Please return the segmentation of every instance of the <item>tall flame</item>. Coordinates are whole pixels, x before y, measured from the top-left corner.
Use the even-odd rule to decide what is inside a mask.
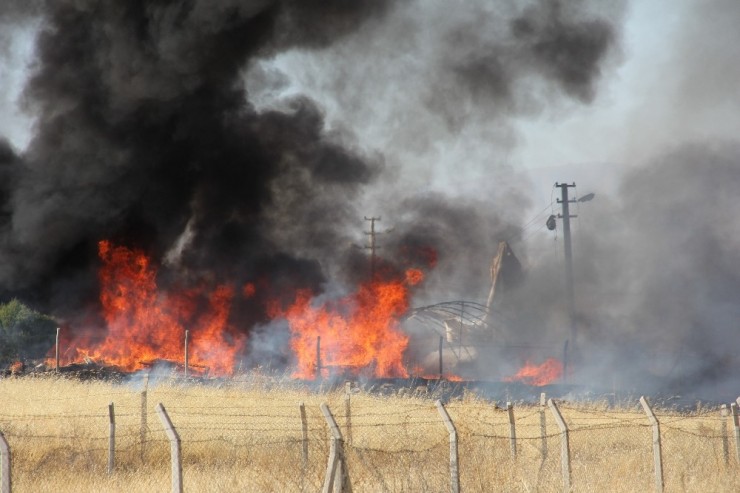
[[[538,386],[542,386],[550,384],[561,378],[563,374],[563,363],[554,358],[550,358],[540,365],[535,365],[527,361],[515,375],[502,379],[507,382],[520,381],[529,385]]]
[[[103,264],[99,272],[101,305],[107,328],[107,335],[101,343],[75,341],[77,358],[84,356],[131,371],[141,369],[149,362],[159,359],[184,361],[184,330],[189,329],[189,360],[192,366],[206,368],[217,374],[228,374],[233,372],[236,355],[244,344],[244,339],[237,336],[234,329],[228,325],[228,317],[234,295],[234,287],[230,285],[219,285],[209,293],[199,289],[165,292],[159,291],[156,282],[157,270],[143,252],[101,241],[98,250]],[[206,295],[206,306],[198,306],[198,298]]]
[[[355,293],[334,301],[317,304],[312,303],[313,297],[311,291],[303,290],[298,292],[293,304],[284,310],[273,306],[272,315],[284,317],[289,323],[291,334],[291,347],[297,360],[297,368],[293,376],[300,378],[315,378],[317,366],[321,364],[322,376],[327,376],[331,368],[354,373],[371,369],[375,377],[407,377],[408,373],[403,363],[403,355],[408,344],[408,337],[399,329],[399,317],[409,309],[409,297],[408,286],[418,284],[423,278],[423,272],[417,269],[408,269],[404,280],[381,281],[377,280],[362,284]],[[320,364],[317,357],[317,341],[320,336]]]

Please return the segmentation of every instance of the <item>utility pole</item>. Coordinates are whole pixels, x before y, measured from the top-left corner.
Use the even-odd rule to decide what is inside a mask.
[[[376,250],[380,248],[376,243],[376,235],[380,233],[375,231],[375,222],[381,220],[381,217],[368,217],[364,216],[365,221],[370,221],[370,231],[367,231],[364,233],[370,237],[370,242],[369,246],[364,247],[370,250],[371,254],[370,261],[371,281],[375,279],[376,261]]]
[[[565,359],[563,363],[564,367],[563,377],[566,378],[566,373],[568,365],[568,352],[572,353],[575,349],[576,345],[576,337],[577,333],[576,329],[575,302],[573,272],[572,247],[571,242],[570,219],[578,216],[569,214],[569,204],[577,201],[568,198],[568,188],[575,187],[575,183],[570,184],[562,183],[556,183],[555,186],[561,189],[561,198],[556,201],[562,205],[562,213],[557,216],[563,219],[563,228],[565,259],[566,283],[566,294],[569,316],[571,325],[570,330],[570,338],[566,340],[564,354]],[[568,349],[570,345],[570,352]]]

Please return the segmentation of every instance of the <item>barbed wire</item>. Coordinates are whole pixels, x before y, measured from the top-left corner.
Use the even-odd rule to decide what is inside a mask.
[[[266,467],[254,460],[254,454],[267,454],[281,464],[275,475],[284,475],[280,481],[304,481],[304,491],[318,490],[325,470],[331,435],[315,395],[306,396],[303,421],[298,400],[250,402],[248,395],[230,396],[218,403],[209,402],[209,397],[170,389],[163,391],[148,389],[146,409],[141,408],[139,391],[96,394],[115,401],[115,450],[117,459],[128,469],[146,463],[147,453],[159,467],[168,460],[168,440],[154,405],[162,402],[181,438],[188,468],[195,463],[214,464],[231,460],[240,467]],[[344,450],[351,472],[385,491],[414,490],[405,483],[393,482],[392,474],[415,474],[421,477],[435,477],[435,492],[447,473],[449,436],[434,404],[429,401],[390,401],[353,394],[348,401],[340,392],[325,396],[344,439]],[[104,425],[111,416],[103,405],[92,411],[89,396],[82,397],[76,413],[70,405],[52,412],[55,402],[69,399],[50,399],[35,407],[27,400],[9,410],[15,411],[34,407],[33,413],[16,412],[0,414],[0,428],[16,451],[14,469],[30,470],[56,453],[67,463],[102,471],[110,437]],[[561,411],[572,437],[573,461],[583,461],[583,447],[614,447],[650,457],[650,424],[645,414],[634,408],[600,409],[560,404]],[[507,409],[497,404],[454,400],[445,405],[457,429],[461,456],[470,455],[463,470],[470,471],[491,456],[500,462],[512,439]],[[666,450],[678,451],[676,455],[697,465],[700,460],[721,461],[720,441],[732,435],[731,417],[721,416],[718,408],[704,408],[686,415],[663,410],[657,414]],[[550,409],[536,405],[514,405],[514,424],[520,456],[533,461],[537,480],[548,481],[559,476],[559,450],[550,446],[550,455],[542,451],[549,440],[560,443],[561,433],[554,425]],[[290,468],[300,469],[302,477],[297,479]],[[49,425],[58,419],[58,430]],[[520,460],[517,467],[529,470]]]
[[[443,445],[449,445],[448,437],[446,436],[432,444],[420,449],[409,449],[411,448],[389,450],[386,448],[383,449],[365,446],[350,445],[350,449],[359,451],[370,452],[394,454],[397,453],[421,453],[430,451]]]

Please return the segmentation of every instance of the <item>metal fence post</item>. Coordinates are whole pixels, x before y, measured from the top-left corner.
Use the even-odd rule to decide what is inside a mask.
[[[301,421],[302,439],[302,456],[303,464],[304,468],[308,465],[308,438],[307,419],[304,402],[299,402],[299,409]]]
[[[458,458],[458,442],[456,428],[440,399],[435,404],[442,419],[449,433],[450,453],[450,489],[451,493],[459,493],[460,489],[459,469]]]
[[[721,428],[722,448],[724,464],[727,466],[729,463],[729,454],[728,431],[728,408],[726,404],[722,404],[720,411],[721,419]]]
[[[322,402],[320,408],[329,426],[331,436],[330,447],[330,451],[324,484],[322,489],[322,493],[332,493],[351,492],[351,487],[344,457],[343,438],[340,430],[327,404]]]
[[[507,402],[507,410],[510,428],[510,443],[511,455],[514,460],[517,456],[516,431],[515,419],[514,415],[513,406],[511,402]]]
[[[351,382],[345,382],[345,411],[346,419],[345,442],[351,446],[352,442],[352,436],[351,413],[351,389],[352,385]]]
[[[149,375],[148,373],[144,375],[144,382],[143,389],[140,395],[140,457],[142,464],[145,460],[145,456],[147,437],[147,431],[148,427],[147,422],[147,395],[148,389]]]
[[[561,466],[563,478],[563,488],[565,492],[570,491],[571,487],[571,464],[569,442],[569,431],[567,425],[562,416],[556,403],[552,399],[548,399],[548,404],[561,432]]]
[[[113,472],[115,463],[115,419],[114,404],[115,403],[111,402],[108,407],[109,413],[109,437],[108,460],[108,473],[110,476]]]
[[[733,418],[734,434],[735,438],[736,458],[738,464],[740,464],[740,417],[738,411],[738,407],[736,403],[731,403],[731,413]]]
[[[11,493],[12,480],[11,475],[11,454],[9,445],[2,432],[0,432],[0,493]]]
[[[182,474],[181,447],[181,440],[162,403],[157,404],[157,411],[167,434],[171,447],[171,471],[172,493],[183,493]]]
[[[539,410],[540,417],[540,424],[541,446],[541,455],[543,460],[547,457],[548,453],[547,441],[546,420],[546,393],[540,393],[540,412]]]
[[[644,396],[641,396],[640,402],[652,426],[653,434],[653,446],[656,490],[660,492],[664,491],[662,457],[662,450],[660,432],[660,425],[647,400]]]

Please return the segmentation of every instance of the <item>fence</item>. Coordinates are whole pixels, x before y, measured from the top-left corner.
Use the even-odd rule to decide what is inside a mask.
[[[470,397],[444,403],[424,396],[379,396],[348,388],[343,392],[318,394],[295,388],[277,389],[230,385],[219,388],[171,383],[143,390],[111,385],[17,379],[16,389],[0,380],[0,491],[20,491],[244,491],[454,491],[647,491],[659,489],[678,491],[736,491],[740,482],[740,427],[736,405],[684,413],[657,409],[652,420],[649,404],[631,402],[618,410],[597,403],[579,404],[541,400],[539,405],[494,404]],[[40,395],[30,395],[17,385],[41,386]]]

